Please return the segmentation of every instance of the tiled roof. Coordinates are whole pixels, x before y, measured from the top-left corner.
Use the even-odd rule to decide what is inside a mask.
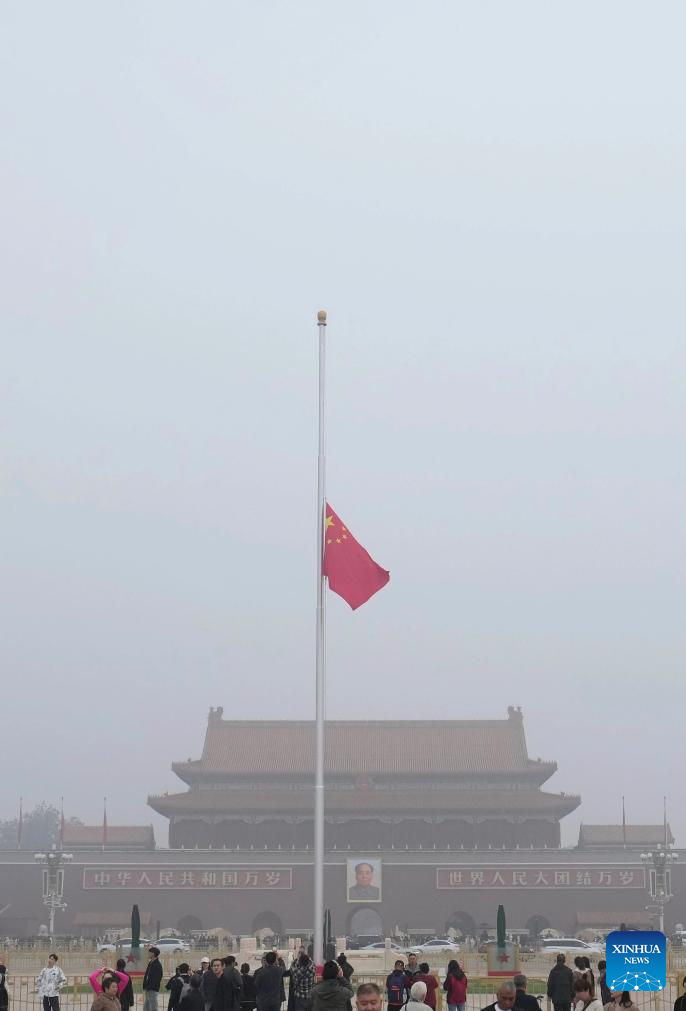
[[[578,796],[545,793],[538,790],[510,790],[504,791],[482,790],[343,790],[326,792],[326,814],[349,813],[403,812],[410,815],[420,812],[443,813],[458,815],[479,812],[488,812],[496,816],[500,813],[554,813],[561,816],[575,809],[581,803]],[[299,813],[310,815],[313,809],[313,796],[310,790],[196,790],[183,793],[149,797],[148,802],[153,809],[166,816],[196,813],[200,816],[225,812],[236,815],[267,812],[273,815]]]
[[[665,834],[664,825],[626,825],[625,830],[621,824],[615,825],[589,825],[581,824],[579,832],[579,847],[592,845],[597,846],[623,846],[625,839],[628,846],[655,846],[659,843],[664,843]],[[668,824],[667,835],[670,843],[674,843],[674,837]]]
[[[511,708],[509,718],[500,720],[383,721],[328,721],[326,728],[326,773],[333,776],[384,775],[435,776],[439,774],[486,774],[525,775],[542,782],[555,772],[556,764],[532,760],[528,757],[521,713]],[[288,775],[312,775],[314,768],[314,723],[307,721],[258,721],[224,720],[214,711],[210,716],[201,760],[176,763],[172,767],[182,778],[190,782],[222,774],[233,776]]]
[[[121,826],[107,825],[106,844],[107,848],[133,846],[140,848],[148,847],[153,849],[155,844],[153,826]],[[97,846],[102,845],[103,837],[103,825],[75,825],[66,823],[64,827],[63,842],[64,846]]]

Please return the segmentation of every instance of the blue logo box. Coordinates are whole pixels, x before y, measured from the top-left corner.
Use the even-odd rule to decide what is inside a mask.
[[[658,931],[614,931],[606,937],[606,983],[611,990],[620,991],[656,991],[664,989],[666,982],[666,939],[664,934]]]

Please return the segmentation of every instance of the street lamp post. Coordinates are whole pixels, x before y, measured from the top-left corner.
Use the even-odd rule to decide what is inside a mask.
[[[672,851],[670,842],[664,845],[658,844],[656,850],[640,854],[642,861],[648,870],[650,896],[657,908],[660,930],[664,935],[664,913],[665,905],[672,899],[671,882],[671,864],[677,861],[678,855]]]
[[[73,858],[73,854],[54,849],[48,853],[35,853],[34,858],[37,863],[46,865],[43,871],[43,904],[49,909],[49,932],[51,946],[54,940],[55,910],[60,909],[67,909],[66,904],[63,900],[64,890],[64,864],[71,862]]]

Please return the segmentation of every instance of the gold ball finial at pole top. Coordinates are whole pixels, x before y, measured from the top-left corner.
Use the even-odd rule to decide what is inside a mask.
[[[327,313],[324,309],[319,310],[317,314],[318,324],[322,325],[326,325],[327,321]]]

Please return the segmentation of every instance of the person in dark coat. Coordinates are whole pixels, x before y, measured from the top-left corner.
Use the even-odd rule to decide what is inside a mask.
[[[216,990],[218,979],[221,975],[222,971],[221,959],[214,959],[207,969],[203,972],[200,990],[203,997],[205,1007],[205,1011],[211,1011],[212,1006]],[[218,968],[215,972],[215,963],[217,963]]]
[[[202,981],[202,986],[200,989],[205,1000],[205,1008],[207,1008],[207,993],[212,993],[212,1003],[210,1004],[209,1011],[222,1011],[222,1006],[218,996],[219,987],[219,983],[224,974],[224,969],[221,958],[212,958],[209,969],[215,981],[211,985],[204,975]]]
[[[601,998],[603,1005],[608,1004],[611,1000],[611,992],[606,982],[606,961],[601,959],[598,963],[598,969],[599,973],[598,982]]]
[[[287,968],[285,961],[277,952],[277,965],[281,971],[281,1000],[282,1004],[286,1001],[285,978],[289,970]]]
[[[242,978],[237,966],[235,956],[229,955],[222,959],[224,976],[228,977],[235,991],[242,991]]]
[[[342,970],[344,978],[349,982],[354,974],[354,968],[348,961],[345,953],[340,953],[337,959],[337,961]]]
[[[279,1011],[282,1002],[283,988],[283,970],[277,963],[277,956],[275,952],[269,951],[264,958],[264,965],[256,971],[254,978],[255,984],[256,1004],[258,1011]]]
[[[240,974],[234,965],[235,960],[230,955],[227,959],[213,959],[212,968],[216,978],[216,985],[212,1005],[212,1011],[237,1011],[242,998],[242,984]]]
[[[241,1007],[242,1011],[255,1011],[256,1005],[256,989],[254,977],[250,972],[250,967],[248,963],[243,963],[240,969],[242,984],[242,992]]]
[[[686,992],[678,996],[674,1004],[674,1011],[686,1011]],[[686,991],[686,978],[685,976],[682,982],[682,986]]]
[[[346,1011],[353,1011],[352,1004],[352,985],[349,977],[345,975],[345,966],[341,966],[337,958],[336,962],[339,964],[339,974],[337,978],[338,984],[351,988],[346,1005]]]
[[[189,979],[189,987],[187,991],[181,999],[178,1006],[178,1011],[204,1011],[204,998],[201,991],[202,979],[202,974],[193,972]]]
[[[190,968],[188,963],[182,963],[177,967],[176,974],[166,983],[166,988],[170,993],[167,1011],[176,1011],[179,1006],[183,989],[190,984]]]
[[[0,964],[0,1011],[6,1011],[9,1003],[8,993],[6,985],[7,969],[4,964]]]
[[[516,988],[515,1003],[515,1008],[524,1011],[541,1011],[538,1000],[534,996],[527,994],[527,977],[523,974],[516,974],[513,979],[514,984]]]
[[[574,990],[574,975],[572,971],[565,963],[565,955],[561,953],[556,956],[556,963],[550,971],[547,984],[547,995],[553,1003],[554,1011],[570,1011]]]
[[[149,960],[145,970],[142,987],[144,994],[144,1011],[158,1011],[158,996],[163,974],[163,969],[162,964],[159,959],[160,949],[153,945],[148,950],[148,954]]]
[[[178,977],[179,973],[179,967],[177,966],[174,976],[169,978],[164,988],[170,993],[168,1001],[167,1011],[172,1011],[172,1001],[173,997],[172,992],[172,984],[174,980]]]
[[[135,1001],[133,987],[131,977],[126,971],[126,961],[122,958],[118,958],[116,965],[117,970],[128,977],[128,982],[124,988],[120,991],[119,996],[121,1011],[128,1011],[133,1006]]]
[[[314,986],[311,992],[312,1006],[312,1011],[345,1011],[351,1001],[353,991],[350,983],[345,979],[341,968],[335,960],[330,960],[324,964],[321,982]]]

